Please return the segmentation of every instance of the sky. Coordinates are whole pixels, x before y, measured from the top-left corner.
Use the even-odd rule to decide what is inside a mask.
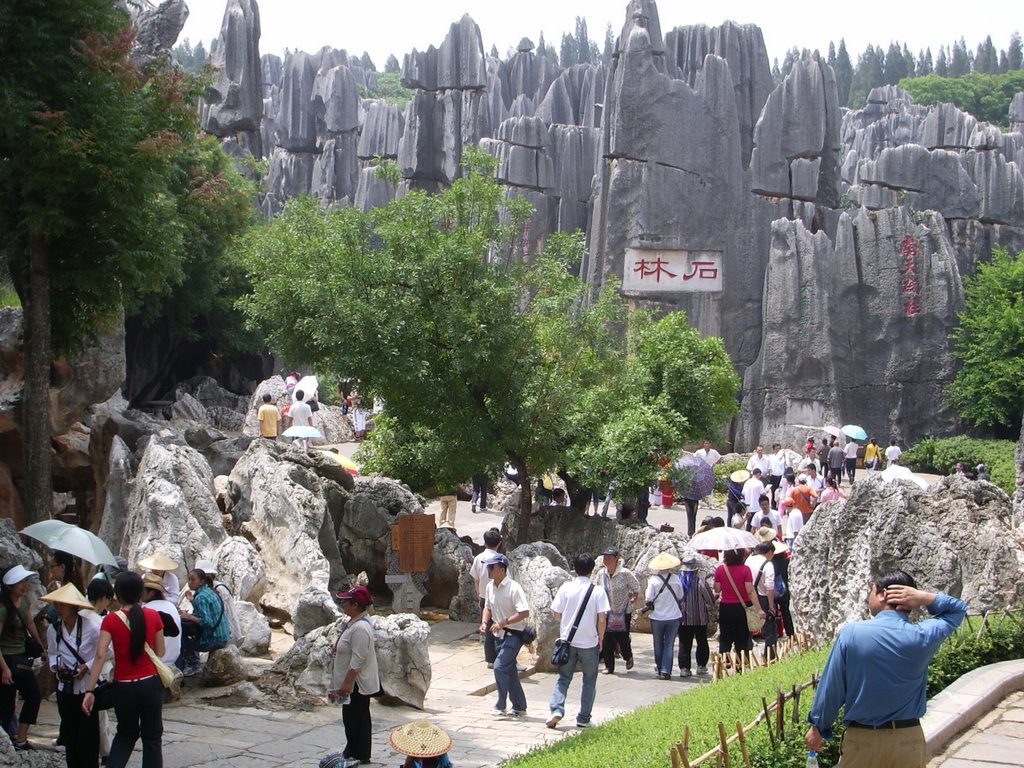
[[[502,57],[525,36],[537,43],[542,30],[547,44],[559,45],[563,33],[574,33],[576,15],[586,17],[589,37],[602,49],[608,22],[617,37],[624,23],[627,0],[513,0],[508,3],[491,0],[385,0],[354,2],[343,0],[258,0],[261,19],[260,53],[283,53],[285,48],[314,52],[327,45],[358,55],[367,50],[379,71],[391,52],[401,63],[404,53],[442,43],[451,24],[468,12],[481,29],[485,52],[495,44]],[[1021,30],[1012,13],[997,12],[995,6],[973,8],[951,0],[934,0],[928,3],[864,1],[843,6],[852,10],[841,16],[838,3],[771,3],[764,0],[726,0],[716,3],[663,2],[657,5],[663,33],[676,26],[702,23],[715,26],[727,20],[757,24],[762,30],[769,58],[782,60],[790,47],[817,49],[826,55],[829,42],[845,38],[853,63],[868,44],[888,47],[890,42],[906,43],[914,54],[930,46],[934,56],[941,45],[950,45],[962,37],[972,52],[990,34],[997,50],[1006,50],[1012,32]],[[178,41],[203,42],[206,47],[219,33],[227,0],[186,0],[191,13]]]

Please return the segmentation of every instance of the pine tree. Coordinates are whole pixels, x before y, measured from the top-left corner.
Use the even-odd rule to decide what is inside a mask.
[[[994,74],[998,72],[998,55],[991,38],[991,36],[987,36],[984,42],[979,44],[975,60],[975,67],[976,71],[986,74]]]
[[[903,77],[907,76],[906,65],[901,49],[896,43],[891,43],[884,58],[883,69],[883,84],[893,85],[899,82]]]
[[[853,66],[845,44],[845,40],[841,39],[836,57],[835,73],[839,103],[842,106],[848,106],[853,74]]]
[[[953,45],[949,67],[949,77],[953,78],[957,78],[969,73],[971,70],[971,65],[965,42],[962,36],[959,41]]]
[[[1022,50],[1022,41],[1019,33],[1015,32],[1011,36],[1009,46],[1007,53],[1007,71],[1014,71],[1022,68],[1022,59],[1024,59],[1024,50]]]
[[[602,54],[602,60],[606,65],[610,62],[615,50],[615,38],[611,23],[607,23],[604,45],[604,48]]]
[[[568,67],[578,63],[575,38],[565,32],[562,37],[560,53],[559,58],[562,67]]]
[[[547,48],[545,40],[543,31],[541,31],[539,36],[539,40],[536,51],[538,57],[542,57],[546,56],[546,50]]]
[[[577,63],[595,63],[592,57],[593,52],[591,43],[589,39],[586,19],[577,15],[575,23],[576,30],[575,34],[577,58]]]
[[[917,62],[915,69],[915,76],[920,77],[927,76],[933,72],[933,59],[930,47],[920,53]]]
[[[947,55],[944,47],[940,46],[938,54],[935,62],[935,66],[934,70],[935,74],[941,77],[949,77],[949,71]]]

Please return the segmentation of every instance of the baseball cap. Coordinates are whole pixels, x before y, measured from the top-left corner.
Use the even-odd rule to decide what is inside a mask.
[[[371,605],[373,602],[372,596],[367,588],[361,585],[357,585],[336,594],[336,600],[350,600],[364,607]]]
[[[507,557],[499,553],[495,553],[483,563],[487,566],[496,565],[501,565],[507,568],[509,564],[509,561]]]
[[[613,556],[618,557],[620,556],[620,552],[617,548],[613,547],[609,547],[601,553],[603,557],[604,556]]]

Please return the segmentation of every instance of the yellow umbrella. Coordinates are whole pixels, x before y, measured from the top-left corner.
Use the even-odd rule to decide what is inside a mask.
[[[320,452],[326,455],[334,460],[347,471],[354,476],[359,476],[361,467],[352,460],[336,451],[327,449],[321,449]]]

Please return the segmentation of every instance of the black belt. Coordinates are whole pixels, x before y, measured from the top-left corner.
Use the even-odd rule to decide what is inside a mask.
[[[920,720],[916,718],[914,719],[898,720],[894,720],[877,725],[870,725],[852,721],[845,724],[847,728],[855,728],[875,730],[890,729],[902,729],[920,726]]]

